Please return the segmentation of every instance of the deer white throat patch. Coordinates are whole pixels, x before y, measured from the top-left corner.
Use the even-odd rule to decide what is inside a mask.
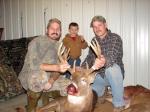
[[[77,104],[83,104],[81,103],[85,100],[85,96],[78,96],[68,95],[68,100],[70,103]]]

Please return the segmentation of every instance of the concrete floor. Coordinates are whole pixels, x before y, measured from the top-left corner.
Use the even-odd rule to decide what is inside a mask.
[[[24,107],[27,103],[26,98],[26,94],[23,94],[19,96],[12,99],[8,101],[2,102],[0,102],[0,112],[16,112],[15,108],[18,107]],[[98,102],[94,111],[95,112],[112,112],[113,108],[111,103],[107,102],[103,103],[105,104],[99,104]]]
[[[26,105],[27,104],[26,99],[26,94],[21,94],[23,95],[20,95],[16,97],[4,102],[0,102],[0,112],[16,112],[15,109],[17,107],[21,106],[22,107]]]

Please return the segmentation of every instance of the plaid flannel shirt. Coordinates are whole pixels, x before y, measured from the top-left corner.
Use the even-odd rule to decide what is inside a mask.
[[[124,78],[124,66],[122,61],[123,53],[123,48],[122,41],[120,36],[114,33],[111,33],[111,32],[109,29],[108,32],[105,38],[102,39],[98,37],[94,37],[92,40],[96,38],[96,39],[100,45],[101,46],[102,56],[103,54],[106,59],[106,63],[104,67],[98,70],[97,69],[97,73],[101,75],[103,78],[105,74],[105,69],[111,66],[115,63],[119,65],[122,71],[123,76]],[[89,51],[89,52],[86,58],[82,64],[82,66],[85,66],[87,61],[88,64],[91,68],[94,63],[96,57],[94,53],[90,48]]]

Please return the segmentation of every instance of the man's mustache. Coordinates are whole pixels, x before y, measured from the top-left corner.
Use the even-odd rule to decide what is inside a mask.
[[[99,32],[103,32],[100,30],[96,31]]]
[[[58,37],[58,33],[52,33],[52,35],[57,35]]]

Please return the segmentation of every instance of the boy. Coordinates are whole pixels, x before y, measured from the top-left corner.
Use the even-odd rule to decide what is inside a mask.
[[[83,49],[87,48],[87,46],[88,46],[86,41],[84,40],[83,36],[79,35],[78,36],[79,28],[79,27],[77,23],[73,22],[69,24],[69,34],[66,34],[66,35],[63,40],[63,42],[65,46],[65,47],[69,49],[70,47],[69,58],[68,62],[72,67],[73,65],[73,63],[76,59],[76,66],[80,66],[81,61],[80,58],[82,50]],[[68,73],[66,73],[66,77],[69,78],[70,78],[70,74]]]

